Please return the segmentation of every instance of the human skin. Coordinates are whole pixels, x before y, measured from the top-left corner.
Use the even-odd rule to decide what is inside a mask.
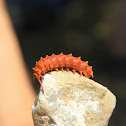
[[[31,85],[32,85],[27,72],[22,55],[19,43],[17,37],[15,33],[10,19],[6,8],[5,2],[4,0],[0,0],[0,125],[3,126],[33,126],[32,116],[31,109],[33,103],[36,97],[36,95]]]

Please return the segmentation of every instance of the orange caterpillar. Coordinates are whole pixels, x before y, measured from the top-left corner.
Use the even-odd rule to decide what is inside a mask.
[[[34,69],[33,67],[34,73],[34,78],[38,78],[37,79],[41,85],[43,89],[43,87],[40,79],[43,77],[42,75],[48,72],[53,70],[58,71],[59,71],[59,68],[62,72],[64,67],[68,73],[70,68],[75,75],[75,73],[77,70],[82,77],[82,74],[89,78],[92,77],[93,79],[93,75],[92,66],[90,66],[88,65],[88,61],[82,61],[80,57],[73,57],[72,54],[66,55],[65,55],[62,53],[58,55],[53,54],[50,56],[47,55],[45,58],[40,57],[42,58],[37,62],[36,61],[36,65]]]

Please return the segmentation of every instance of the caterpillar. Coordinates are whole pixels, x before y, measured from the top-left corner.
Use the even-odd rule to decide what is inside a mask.
[[[93,75],[92,66],[90,66],[88,65],[88,61],[83,61],[82,62],[81,57],[73,57],[72,54],[64,55],[66,54],[61,53],[58,55],[53,54],[50,56],[46,55],[45,59],[44,57],[43,59],[42,56],[38,62],[36,62],[36,64],[35,68],[32,68],[34,72],[33,75],[35,80],[35,77],[39,82],[42,88],[43,88],[41,80],[41,78],[44,76],[42,75],[48,72],[53,70],[58,71],[59,71],[59,68],[62,72],[64,69],[65,68],[68,73],[70,68],[75,75],[76,70],[77,71],[78,71],[80,75],[80,76],[85,75],[85,77],[91,78],[90,77],[94,78],[93,77]]]

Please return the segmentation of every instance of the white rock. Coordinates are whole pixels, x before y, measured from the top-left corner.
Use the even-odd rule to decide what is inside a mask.
[[[32,107],[33,118],[35,126],[107,126],[110,117],[112,113],[114,108],[115,108],[116,100],[115,96],[105,87],[92,80],[80,75],[77,73],[74,75],[71,71],[69,72],[64,71],[64,72],[59,71],[59,72],[54,71],[50,73],[52,74],[45,74],[42,82],[44,90],[44,94],[41,88],[37,98]]]

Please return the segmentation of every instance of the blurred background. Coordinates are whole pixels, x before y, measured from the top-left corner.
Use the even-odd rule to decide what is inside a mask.
[[[62,51],[65,55],[71,53],[75,56],[81,56],[83,61],[89,61],[89,65],[93,66],[94,76],[93,80],[94,80],[106,86],[116,95],[117,99],[117,105],[111,118],[108,126],[125,126],[126,124],[126,75],[126,12],[126,1],[122,0],[73,0],[6,0],[8,10],[18,37],[28,71],[32,81],[32,69],[35,65],[35,62],[39,60],[41,56],[44,57],[53,53],[58,54]],[[36,92],[38,93],[40,84],[36,81],[33,85]]]

